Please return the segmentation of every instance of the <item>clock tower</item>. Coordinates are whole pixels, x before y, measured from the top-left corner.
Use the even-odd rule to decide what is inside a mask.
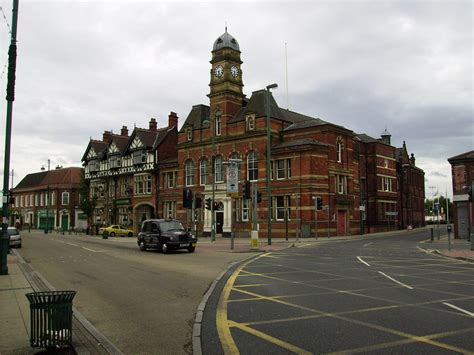
[[[240,53],[239,45],[236,39],[228,33],[226,28],[225,33],[218,37],[214,43],[212,53],[210,76],[210,92],[209,94],[211,115],[221,115],[223,126],[226,126],[226,122],[230,118],[242,107],[244,98],[243,87]]]

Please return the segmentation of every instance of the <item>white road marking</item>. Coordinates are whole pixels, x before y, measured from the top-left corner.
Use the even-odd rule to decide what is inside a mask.
[[[78,246],[78,245],[71,243],[65,243],[72,246]]]
[[[93,252],[97,253],[98,252],[104,252],[107,250],[95,250],[84,247],[82,247],[83,249]]]
[[[405,287],[409,289],[413,289],[413,287],[407,285],[391,277],[380,271],[379,272],[379,273],[393,281],[399,284],[404,287]]]
[[[365,247],[369,245],[374,244],[371,242],[369,243],[368,243],[362,246]]]
[[[474,317],[474,313],[468,311],[456,306],[449,303],[444,302],[443,304],[448,306],[459,311],[464,313],[472,317]]]
[[[297,246],[297,247],[301,248],[309,246],[312,246],[312,244],[304,244]]]
[[[363,260],[363,259],[358,256],[357,259],[361,262],[368,266],[370,266],[370,264],[369,264]]]

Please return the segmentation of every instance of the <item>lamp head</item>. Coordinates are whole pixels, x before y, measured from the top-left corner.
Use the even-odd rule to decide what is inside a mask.
[[[271,84],[267,86],[266,85],[267,90],[271,89],[278,88],[278,85],[276,83],[272,83],[274,84]]]

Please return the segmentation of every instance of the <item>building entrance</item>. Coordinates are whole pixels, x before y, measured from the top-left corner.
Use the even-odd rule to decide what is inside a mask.
[[[337,234],[338,236],[342,236],[346,234],[346,211],[340,210],[338,211],[337,224]]]
[[[215,212],[216,222],[216,232],[217,234],[221,234],[223,233],[224,211],[217,211]]]

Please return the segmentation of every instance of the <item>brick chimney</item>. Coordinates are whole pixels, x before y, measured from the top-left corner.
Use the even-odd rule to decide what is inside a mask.
[[[128,130],[127,126],[122,126],[121,131],[121,136],[128,136]]]
[[[168,126],[169,128],[176,127],[177,129],[178,121],[178,117],[176,113],[174,112],[170,112],[169,117],[169,122]]]
[[[157,123],[155,118],[151,118],[149,124],[149,130],[154,131],[158,130],[157,129]]]
[[[104,131],[103,136],[103,137],[102,141],[106,143],[110,143],[112,138],[112,132],[110,131]]]

